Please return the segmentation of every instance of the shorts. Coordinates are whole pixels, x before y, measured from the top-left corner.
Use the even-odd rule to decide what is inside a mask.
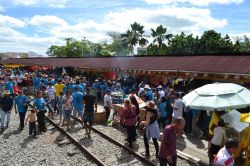
[[[83,116],[84,120],[84,123],[87,123],[92,126],[94,121],[94,113],[85,112]]]
[[[70,120],[71,116],[71,110],[64,110],[64,119],[66,120]]]
[[[83,107],[82,109],[76,108],[74,108],[73,115],[75,116],[79,115],[78,116],[82,117],[84,113]]]

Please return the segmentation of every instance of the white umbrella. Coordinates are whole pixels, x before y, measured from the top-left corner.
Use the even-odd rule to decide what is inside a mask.
[[[246,88],[236,84],[230,83],[215,83],[213,84],[208,84],[194,90],[183,97],[183,101],[185,105],[185,106],[189,107],[193,109],[204,110],[215,110],[220,111],[230,109],[236,109],[245,108],[249,106],[250,104],[250,91]]]

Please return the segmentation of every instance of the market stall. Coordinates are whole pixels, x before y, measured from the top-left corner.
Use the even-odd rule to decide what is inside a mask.
[[[208,84],[194,90],[183,97],[183,101],[186,106],[192,109],[200,110],[215,111],[227,111],[228,113],[222,116],[224,120],[228,125],[227,132],[228,138],[232,137],[238,139],[240,144],[238,151],[235,155],[236,159],[241,162],[245,160],[245,156],[247,159],[245,163],[242,162],[240,165],[244,165],[249,166],[249,142],[250,144],[249,138],[250,130],[247,124],[240,122],[240,118],[242,115],[237,111],[233,109],[249,108],[250,104],[250,90],[244,87],[240,86],[236,84],[228,83],[215,83],[213,84]]]

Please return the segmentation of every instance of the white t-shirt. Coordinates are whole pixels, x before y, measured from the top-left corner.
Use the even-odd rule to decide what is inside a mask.
[[[219,146],[223,145],[223,144],[226,139],[226,133],[224,128],[219,126],[215,128],[214,131],[214,135],[211,141],[212,144]]]
[[[107,93],[104,97],[104,106],[109,107],[111,106],[112,102],[112,100],[111,95],[107,95]],[[108,105],[108,101],[109,103],[111,105]]]
[[[55,90],[54,86],[50,87],[48,86],[46,89],[46,90],[48,94],[48,96],[50,100],[54,100],[55,98]]]
[[[176,100],[174,104],[174,108],[172,116],[173,116],[174,118],[183,117],[183,109],[184,105],[181,99],[179,98],[177,99]]]
[[[17,83],[22,83],[23,79],[25,78],[24,75],[19,75],[21,76],[17,75],[16,74],[16,79]]]
[[[65,96],[63,96],[63,109],[66,110],[72,110],[73,108],[73,98],[71,95],[70,98],[68,98]]]
[[[225,147],[224,147],[221,149],[220,150],[216,156],[214,160],[214,166],[234,166],[234,159],[232,155],[230,155]]]
[[[144,90],[144,88],[140,88],[138,92],[138,96],[140,96],[140,95]]]
[[[162,89],[161,91],[160,89],[159,94],[160,99],[163,97],[165,97],[165,93]]]

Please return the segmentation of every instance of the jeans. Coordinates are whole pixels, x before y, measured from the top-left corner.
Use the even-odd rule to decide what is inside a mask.
[[[52,109],[48,111],[52,112],[50,111],[55,112],[55,109],[56,99],[54,99],[49,102],[49,103],[51,107],[50,109]]]
[[[129,147],[132,148],[132,142],[135,141],[136,137],[135,139],[136,135],[136,127],[134,126],[126,126],[127,130],[127,140],[129,144]]]
[[[23,128],[24,127],[24,123],[25,119],[26,111],[24,112],[19,112],[20,126],[20,128]]]
[[[168,166],[166,165],[172,166],[176,166],[177,162],[177,156],[176,156],[172,157],[173,164],[172,162],[172,164],[168,164],[168,161],[165,159],[159,157],[160,166]]]
[[[149,154],[149,141],[146,135],[146,132],[144,132],[144,136],[143,140],[144,138],[144,143],[146,150],[146,154]],[[155,148],[156,152],[156,156],[158,156],[159,148],[159,146],[157,138],[153,138],[152,137]]]
[[[39,131],[41,132],[45,132],[46,131],[45,120],[45,111],[40,111],[37,113],[38,127]]]
[[[7,116],[7,119],[6,126],[9,126],[11,112],[10,111],[6,112],[2,110],[1,113],[1,128],[4,128],[5,117]]]
[[[34,136],[38,135],[37,134],[36,127],[36,123],[34,122],[29,122],[29,135],[32,135],[33,132]]]
[[[188,112],[184,112],[183,115],[186,122],[186,124],[184,130],[185,132],[192,133],[192,121],[193,123],[192,118],[192,112],[190,109]]]
[[[106,120],[108,120],[110,115],[110,107],[104,106],[104,107],[106,114]]]

